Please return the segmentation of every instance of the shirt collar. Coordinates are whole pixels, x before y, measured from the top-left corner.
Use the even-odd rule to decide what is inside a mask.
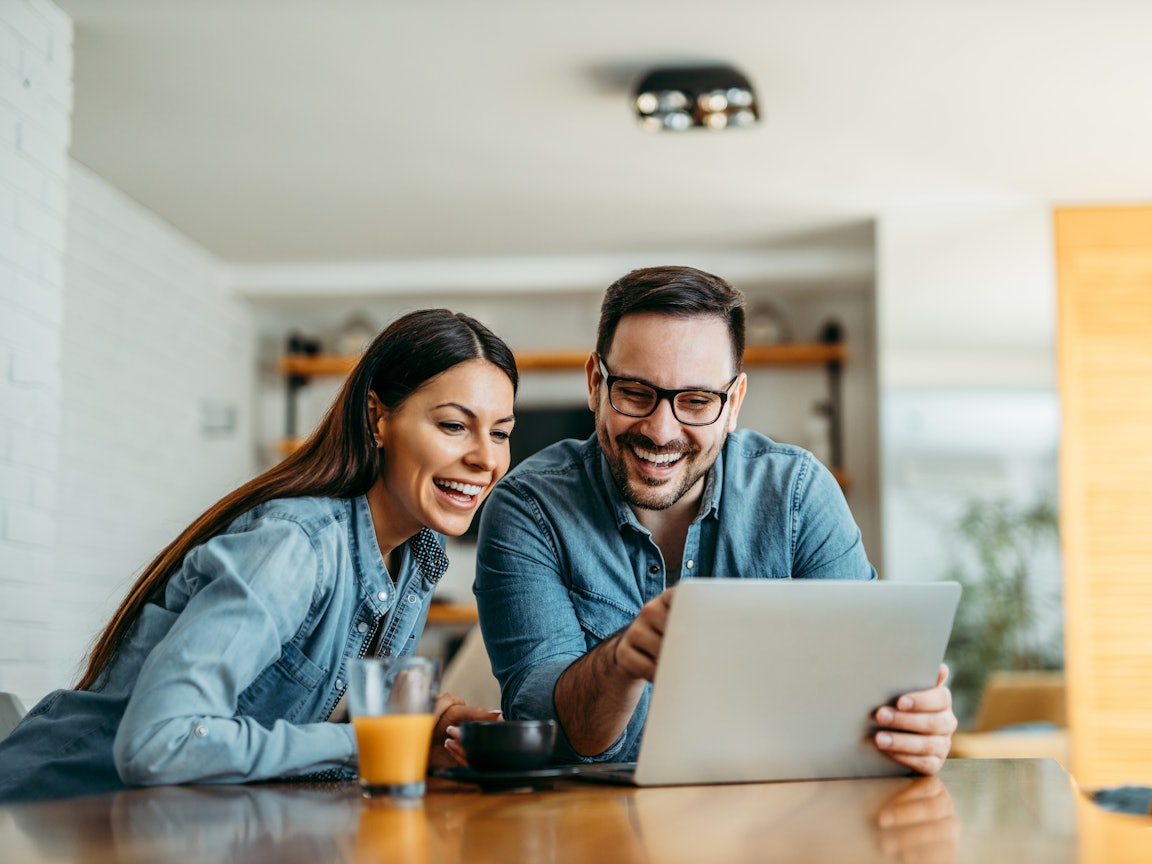
[[[391,591],[393,584],[398,584],[401,573],[388,574],[381,557],[366,496],[360,495],[353,500],[353,516],[355,520],[357,568],[364,583],[375,596],[382,588],[386,595]],[[447,569],[449,561],[437,534],[425,526],[401,546],[398,568],[402,572],[410,561],[418,568],[425,579],[432,584],[437,584]]]
[[[449,564],[449,560],[440,542],[438,535],[429,528],[424,527],[413,537],[407,541],[416,564],[426,580],[433,584],[437,584],[446,571]]]
[[[724,451],[730,438],[730,434],[726,439],[713,465],[706,476],[700,513],[694,521],[698,521],[707,515],[713,515],[718,518],[723,481],[723,469]]]

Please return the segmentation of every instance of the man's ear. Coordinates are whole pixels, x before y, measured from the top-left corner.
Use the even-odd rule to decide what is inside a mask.
[[[588,390],[588,407],[595,412],[598,406],[598,388],[601,378],[601,374],[599,368],[599,357],[594,351],[586,362],[585,369],[587,378]]]
[[[745,395],[747,387],[747,374],[742,372],[737,383],[733,386],[732,394],[729,400],[731,407],[728,422],[728,431],[731,432],[735,430],[737,426],[737,417]]]

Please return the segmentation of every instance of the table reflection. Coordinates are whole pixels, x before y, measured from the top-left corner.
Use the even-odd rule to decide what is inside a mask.
[[[821,860],[950,862],[956,859],[958,828],[948,792],[943,783],[908,778],[859,782],[854,780],[719,787],[680,787],[640,792],[635,800],[641,832],[650,860],[671,861],[725,860],[730,862]]]
[[[129,791],[53,803],[24,805],[9,808],[13,822],[44,860],[105,860],[95,852],[102,849],[108,860],[131,862],[243,860],[247,851],[258,850],[262,858],[289,863],[341,860],[341,839],[356,835],[360,799],[335,791],[340,787],[172,786]]]
[[[484,806],[470,808],[460,825],[455,857],[444,859],[472,864],[504,864],[515,861],[549,862],[572,859],[574,850],[579,850],[578,860],[596,861],[602,864],[629,864],[649,861],[638,838],[633,809],[632,792],[577,786],[563,792],[536,796],[488,795]]]
[[[897,792],[880,805],[876,815],[881,850],[893,859],[911,864],[949,864],[957,860],[960,827],[953,800],[943,782],[938,777],[922,777]]]
[[[343,855],[340,860],[350,862],[410,862],[414,864],[426,864],[434,860],[442,860],[440,856],[432,857],[427,815],[424,799],[394,800],[386,798],[361,799],[351,850]]]
[[[387,862],[498,864],[518,862],[592,862],[596,864],[833,861],[945,864],[979,862],[1087,864],[1152,860],[1152,818],[1106,813],[1095,808],[1053,762],[963,760],[946,766],[939,778],[894,778],[633,789],[567,781],[548,791],[484,793],[451,781],[430,781],[428,796],[413,802],[361,798],[357,784],[167,787],[0,808],[0,859],[35,862],[143,862],[260,861],[356,864]]]

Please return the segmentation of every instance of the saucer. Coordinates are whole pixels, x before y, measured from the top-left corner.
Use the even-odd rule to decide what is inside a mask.
[[[461,766],[430,771],[430,776],[477,785],[486,791],[529,788],[533,789],[550,788],[556,780],[575,775],[579,772],[578,766],[564,766],[524,771],[480,771],[470,768]]]

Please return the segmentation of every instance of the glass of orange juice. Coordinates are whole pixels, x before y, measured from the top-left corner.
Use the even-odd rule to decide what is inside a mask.
[[[383,656],[355,660],[350,670],[348,689],[349,708],[358,744],[359,774],[362,791],[368,797],[384,795],[401,798],[417,797],[424,794],[428,760],[434,726],[433,707],[439,691],[439,660],[415,656]]]

